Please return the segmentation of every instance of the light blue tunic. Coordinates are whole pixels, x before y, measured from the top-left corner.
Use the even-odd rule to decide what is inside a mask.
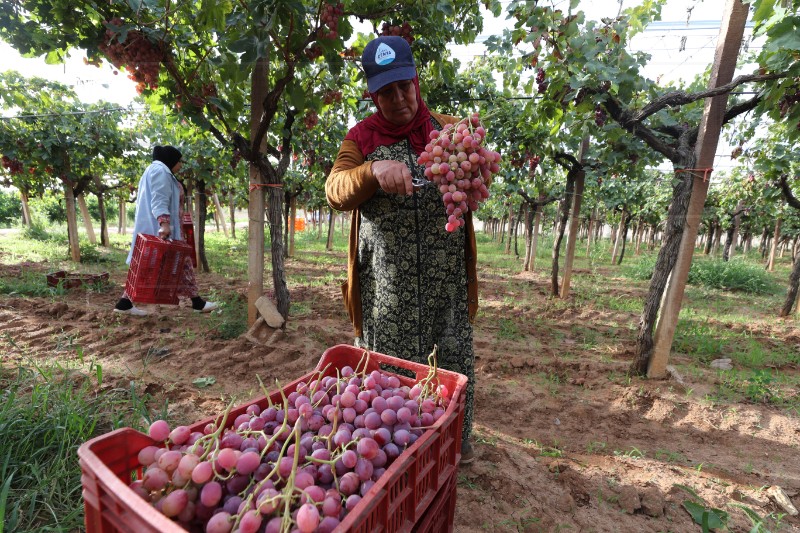
[[[132,241],[126,263],[130,264],[138,232],[158,236],[159,224],[157,218],[162,215],[168,214],[170,216],[171,238],[175,240],[181,240],[180,206],[182,186],[163,162],[153,161],[143,173],[138,186],[138,193]]]

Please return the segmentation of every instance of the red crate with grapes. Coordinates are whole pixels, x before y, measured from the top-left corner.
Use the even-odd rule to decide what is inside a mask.
[[[162,421],[155,422],[147,435],[127,427],[85,442],[78,451],[82,474],[87,533],[129,532],[232,531],[283,531],[295,527],[299,531],[373,532],[452,531],[456,473],[459,460],[467,378],[463,375],[340,344],[325,351],[316,370],[259,399],[194,424],[171,429]]]

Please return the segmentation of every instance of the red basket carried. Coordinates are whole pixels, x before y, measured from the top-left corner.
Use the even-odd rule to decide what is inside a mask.
[[[181,233],[184,241],[191,246],[191,254],[192,264],[194,268],[197,268],[197,260],[194,236],[194,230],[193,221],[190,212],[184,212],[182,216],[181,227]]]
[[[168,304],[178,304],[177,292],[183,272],[186,258],[192,253],[192,249],[186,242],[165,240],[156,236],[139,233],[136,239],[126,282],[126,292],[132,301],[139,303]]]
[[[455,505],[457,471],[459,462],[467,380],[465,375],[438,369],[438,381],[447,387],[451,400],[444,415],[396,459],[354,509],[348,514],[335,531],[358,533],[376,532],[391,533],[407,532],[442,533],[452,531]],[[149,445],[164,445],[131,428],[123,428],[85,442],[78,451],[82,475],[86,533],[179,533],[185,530],[158,511],[131,490],[128,485],[134,475],[141,478],[142,470],[138,463],[138,451]],[[404,385],[411,386],[428,376],[427,366],[371,352],[366,371],[401,372],[396,375]],[[345,366],[356,367],[365,351],[348,345],[337,345],[326,350],[317,366],[317,370],[333,376]],[[262,397],[232,410],[226,420],[229,425],[252,404],[266,409],[269,404],[267,397]],[[294,390],[299,382],[309,380],[316,371],[303,376],[283,387],[285,395]],[[216,421],[218,417],[211,417],[191,425],[191,431],[201,431],[206,424]],[[269,398],[274,403],[281,401],[281,391],[274,391]]]

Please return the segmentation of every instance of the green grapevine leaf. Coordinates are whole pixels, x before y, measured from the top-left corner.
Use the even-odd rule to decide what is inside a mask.
[[[193,380],[193,384],[199,388],[204,388],[215,384],[216,380],[212,375],[207,377],[203,377],[197,378]]]

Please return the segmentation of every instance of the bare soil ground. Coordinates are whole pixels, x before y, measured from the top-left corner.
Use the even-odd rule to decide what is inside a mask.
[[[482,308],[475,325],[477,382],[476,403],[476,462],[459,469],[455,532],[516,531],[688,532],[701,530],[681,504],[690,495],[677,485],[691,487],[710,506],[730,511],[729,530],[750,531],[752,524],[743,511],[728,505],[739,502],[762,516],[783,514],[765,489],[776,484],[800,507],[800,421],[796,415],[771,405],[711,402],[706,399],[718,382],[718,374],[710,369],[683,376],[684,386],[673,380],[650,381],[625,376],[633,355],[638,313],[601,311],[590,304],[547,300],[549,279],[543,274],[524,274],[512,277],[489,271],[482,276]],[[285,382],[312,369],[326,347],[352,341],[352,331],[343,309],[339,289],[340,267],[322,267],[289,259],[287,267],[291,273],[332,281],[289,287],[304,314],[292,316],[284,334],[276,336],[270,346],[256,345],[242,337],[223,341],[213,334],[214,317],[196,314],[186,307],[146,306],[153,314],[145,318],[120,316],[110,311],[124,284],[124,273],[113,273],[110,290],[98,293],[78,288],[55,298],[0,297],[0,344],[4,367],[27,363],[31,360],[76,359],[76,346],[103,366],[104,387],[127,387],[134,380],[163,405],[165,399],[175,420],[184,424],[220,412],[230,394],[244,402],[260,394],[255,376]],[[752,337],[800,349],[800,332],[796,324],[758,315],[743,331]],[[206,273],[200,276],[201,287],[236,292],[244,299],[246,282]],[[608,291],[643,297],[646,286],[607,278]],[[787,516],[767,523],[771,531],[800,531],[800,518]],[[0,276],[13,276],[24,270],[47,273],[47,264],[0,266]],[[217,384],[200,389],[193,380],[212,375]],[[672,363],[689,362],[688,356],[675,353]],[[799,368],[790,365],[779,370],[796,374]]]

